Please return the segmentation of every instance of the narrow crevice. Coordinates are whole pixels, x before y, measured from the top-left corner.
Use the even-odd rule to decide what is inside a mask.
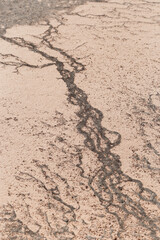
[[[10,38],[5,36],[1,36],[2,39],[17,46],[25,48],[42,56],[56,66],[57,70],[61,76],[61,80],[65,82],[68,92],[68,103],[76,106],[80,109],[76,113],[79,120],[77,126],[77,130],[84,138],[84,146],[97,155],[97,159],[102,165],[95,175],[91,177],[85,175],[85,169],[83,169],[83,155],[80,150],[76,149],[79,155],[79,163],[77,166],[80,170],[81,177],[87,179],[88,185],[98,199],[101,205],[105,208],[106,212],[116,217],[119,224],[119,231],[117,237],[121,240],[121,234],[125,229],[125,225],[129,216],[134,217],[141,226],[148,231],[149,231],[151,239],[156,240],[160,239],[157,234],[160,233],[160,228],[155,219],[152,219],[147,213],[141,203],[141,201],[155,205],[159,208],[160,204],[157,200],[157,195],[149,189],[144,187],[142,182],[140,180],[134,179],[124,173],[121,168],[121,162],[120,157],[112,152],[113,148],[121,143],[121,135],[117,132],[105,129],[102,125],[103,113],[98,109],[92,106],[88,99],[87,94],[81,89],[77,85],[75,80],[76,74],[84,71],[85,67],[82,63],[77,61],[73,56],[71,56],[63,50],[53,46],[48,37],[50,36],[52,27],[49,23],[49,28],[42,39],[45,45],[51,50],[59,52],[68,62],[72,69],[73,70],[68,70],[65,66],[64,62],[58,59],[41,50],[34,44],[32,42],[26,41],[22,38]],[[123,192],[123,185],[128,183],[133,183],[136,187],[134,194],[137,200]],[[66,205],[56,194],[52,194],[55,200],[59,201],[73,211],[72,206]],[[112,142],[107,135],[112,134],[117,138]],[[26,66],[25,62],[24,66]],[[74,237],[70,239],[74,239]]]

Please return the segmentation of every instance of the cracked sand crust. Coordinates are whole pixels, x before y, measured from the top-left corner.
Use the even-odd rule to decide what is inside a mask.
[[[81,240],[85,239],[124,240],[160,240],[160,164],[159,159],[160,155],[159,142],[160,111],[159,58],[160,41],[159,12],[160,6],[158,1],[120,1],[92,2],[78,7],[60,19],[48,20],[34,26],[17,26],[9,30],[0,39],[1,48],[0,52],[1,88],[0,92],[1,156],[0,179],[0,239],[5,240],[15,239],[20,240],[69,240],[74,239]]]

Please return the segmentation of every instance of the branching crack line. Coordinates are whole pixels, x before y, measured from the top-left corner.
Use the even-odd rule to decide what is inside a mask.
[[[40,69],[54,65],[53,63],[49,63],[40,65],[36,65],[30,64],[22,60],[18,57],[12,54],[2,54],[0,53],[1,58],[2,56],[3,61],[0,61],[0,65],[7,66],[11,66],[15,67],[15,71],[18,75],[19,71],[19,69],[23,67],[34,68]]]
[[[79,107],[79,109],[76,113],[79,119],[77,126],[77,130],[84,138],[84,146],[97,155],[97,159],[101,162],[102,166],[95,174],[93,177],[86,176],[85,171],[82,166],[83,160],[83,156],[80,150],[76,149],[79,154],[79,164],[76,165],[80,170],[80,175],[87,180],[90,188],[98,199],[101,205],[105,208],[106,212],[114,216],[117,220],[119,224],[119,231],[117,236],[120,240],[121,234],[125,229],[125,224],[129,216],[134,217],[142,227],[149,232],[151,239],[156,240],[160,240],[158,236],[160,232],[160,226],[154,218],[150,217],[140,202],[150,203],[160,208],[160,204],[157,199],[157,195],[152,190],[145,188],[140,180],[134,179],[124,173],[121,169],[121,164],[120,157],[112,152],[113,148],[121,143],[121,135],[117,132],[109,131],[102,126],[103,113],[98,109],[92,106],[88,100],[88,97],[86,93],[75,84],[75,75],[80,72],[84,71],[85,67],[82,63],[78,61],[63,50],[53,46],[49,39],[52,32],[52,28],[51,24],[48,24],[48,29],[42,37],[43,43],[50,49],[59,52],[69,63],[73,70],[66,69],[63,61],[61,61],[56,57],[54,57],[45,52],[40,50],[36,45],[22,38],[10,38],[5,36],[1,36],[2,39],[10,43],[20,47],[26,48],[31,51],[36,53],[48,60],[54,65],[56,66],[57,70],[61,76],[62,81],[64,81],[68,90],[68,102],[71,104]],[[128,183],[133,183],[136,187],[134,194],[138,200],[134,200],[132,196],[127,195],[123,190],[123,185]],[[67,207],[74,212],[74,208],[66,203],[56,194],[52,194],[52,197]],[[116,139],[112,142],[107,136],[108,133],[115,135]],[[49,191],[43,183],[38,181],[38,183],[42,185],[45,190]],[[24,174],[36,181],[38,180],[26,173],[22,173]],[[21,60],[19,64],[25,64]],[[74,235],[69,239],[74,239]],[[64,231],[67,231],[67,226]],[[89,120],[90,124],[87,124]],[[59,234],[60,232],[55,233]]]

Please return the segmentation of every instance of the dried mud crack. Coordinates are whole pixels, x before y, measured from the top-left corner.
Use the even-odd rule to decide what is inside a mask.
[[[81,178],[87,181],[88,187],[93,193],[105,211],[104,216],[108,214],[115,218],[118,223],[118,230],[114,239],[125,239],[121,236],[126,230],[128,222],[136,221],[137,227],[146,234],[144,239],[160,240],[160,231],[159,218],[152,217],[145,207],[148,206],[158,209],[160,208],[160,202],[158,201],[157,194],[150,189],[144,187],[142,181],[133,178],[123,172],[121,168],[121,160],[119,156],[114,153],[114,148],[121,143],[121,135],[117,132],[106,129],[102,126],[103,114],[101,111],[90,104],[87,94],[77,85],[75,79],[76,75],[85,70],[85,64],[77,60],[62,49],[54,46],[50,39],[54,30],[52,25],[49,21],[45,24],[48,28],[40,38],[42,44],[38,45],[21,37],[13,37],[1,36],[1,39],[13,45],[27,50],[44,58],[48,63],[38,65],[34,65],[27,62],[12,54],[0,54],[3,59],[0,63],[5,66],[13,66],[18,74],[21,67],[40,69],[55,66],[60,76],[59,81],[63,81],[66,85],[68,92],[68,103],[78,108],[76,114],[78,118],[78,123],[76,126],[79,135],[83,136],[84,142],[84,147],[96,156],[97,161],[100,165],[94,174],[86,174],[83,165],[83,159],[82,148],[75,146],[75,154],[79,162],[76,166],[79,170]],[[14,206],[10,205],[3,207],[0,213],[0,221],[4,225],[5,233],[2,239],[21,239],[26,240],[31,239],[36,240],[61,239],[65,240],[78,239],[73,229],[70,230],[69,224],[77,221],[76,216],[76,212],[79,208],[78,200],[76,207],[64,201],[60,195],[60,191],[56,179],[64,184],[65,188],[70,189],[66,179],[57,174],[53,174],[46,164],[40,164],[37,160],[33,160],[33,164],[40,173],[43,180],[39,179],[30,171],[20,172],[16,179],[23,184],[33,184],[37,189],[41,189],[43,195],[45,193],[47,199],[53,199],[54,203],[47,202],[47,208],[51,210],[52,208],[61,213],[61,219],[56,219],[60,222],[54,227],[48,219],[48,215],[43,212],[39,213],[47,226],[49,235],[54,238],[49,238],[40,233],[42,226],[38,224],[38,219],[34,230],[30,230],[28,226],[19,220],[14,209]],[[42,49],[42,46],[52,51],[60,56],[53,55]],[[126,186],[132,186],[133,191],[129,192],[126,190]],[[30,215],[30,210],[28,209],[27,215]],[[154,150],[158,154],[151,145],[148,146]],[[58,141],[64,142],[63,138]],[[87,239],[97,239],[96,237],[90,238]],[[106,239],[103,235],[101,239]],[[7,238],[4,237],[8,234]]]

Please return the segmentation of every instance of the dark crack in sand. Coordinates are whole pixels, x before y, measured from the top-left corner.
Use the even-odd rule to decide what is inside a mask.
[[[59,74],[59,80],[66,84],[68,107],[72,106],[76,112],[72,120],[67,121],[64,117],[63,113],[57,112],[54,118],[54,126],[51,119],[47,122],[43,120],[38,125],[38,129],[42,129],[38,136],[40,139],[43,135],[50,136],[50,141],[54,133],[54,128],[58,127],[61,134],[52,142],[47,143],[49,156],[45,156],[45,148],[39,148],[40,152],[44,154],[43,163],[36,159],[31,159],[31,165],[26,167],[21,166],[15,176],[18,185],[14,185],[17,201],[20,199],[19,211],[26,216],[28,223],[24,223],[17,216],[14,204],[9,204],[3,207],[0,214],[2,225],[2,240],[13,239],[29,239],[42,240],[59,239],[63,240],[80,239],[152,239],[156,240],[160,239],[160,219],[159,212],[160,204],[157,194],[149,188],[145,187],[141,180],[134,178],[127,174],[122,169],[122,165],[120,156],[114,152],[114,149],[121,144],[121,133],[104,128],[102,123],[103,117],[103,113],[91,104],[85,91],[78,86],[76,82],[76,76],[86,71],[87,67],[83,60],[78,60],[66,51],[54,45],[53,39],[55,35],[59,35],[58,24],[57,30],[48,20],[44,24],[47,29],[38,38],[40,42],[38,44],[26,39],[23,37],[17,37],[1,36],[2,40],[16,47],[24,49],[45,59],[47,63],[39,64],[32,64],[13,54],[8,54],[1,53],[1,65],[14,67],[16,74],[20,72],[22,68],[33,69],[45,69],[55,66]],[[76,184],[84,186],[79,194],[89,194],[88,197],[92,196],[93,200],[92,210],[94,211],[94,205],[99,205],[103,213],[101,216],[104,222],[108,223],[108,229],[102,228],[103,234],[96,236],[96,232],[91,236],[84,234],[85,230],[90,228],[87,222],[83,218],[85,214],[80,217],[78,213],[82,207],[81,198],[77,196],[79,189],[75,190]],[[63,176],[63,166],[60,171],[52,167],[54,152],[61,159],[68,158],[68,163],[73,160],[72,170],[70,174],[75,171],[75,176],[72,178]],[[150,95],[147,105],[153,112],[155,120],[158,116],[159,108],[153,102],[159,98],[159,94],[155,95]],[[77,129],[76,133],[80,139],[80,144],[76,139],[74,144],[74,135],[70,145],[68,141],[67,128],[72,125]],[[84,161],[84,150],[93,158],[90,161],[91,165],[88,171],[86,171]],[[106,15],[96,15],[89,14],[81,16],[80,12],[77,17],[100,18],[106,17]],[[149,141],[146,141],[147,147],[159,157],[159,153]],[[138,155],[135,150],[133,157],[138,160]],[[144,129],[142,124],[141,129],[142,139],[144,134]],[[36,210],[32,209],[32,203],[37,204]],[[151,170],[150,163],[146,161],[146,166]],[[152,209],[158,214],[149,214]],[[48,158],[50,162],[46,164],[44,158]],[[49,130],[43,132],[43,125]],[[130,7],[131,3],[121,5]],[[75,177],[75,182],[73,187],[71,183]],[[82,227],[80,228],[81,234],[78,230],[79,223]],[[138,232],[133,237],[133,230]],[[77,183],[76,174],[80,180]],[[33,192],[29,192],[32,185]],[[87,203],[87,195],[85,195],[85,200]],[[82,223],[78,222],[81,217]],[[20,189],[16,191],[16,186]],[[30,227],[31,222],[34,224]],[[146,0],[144,4],[148,3]],[[90,220],[92,224],[92,217]]]

